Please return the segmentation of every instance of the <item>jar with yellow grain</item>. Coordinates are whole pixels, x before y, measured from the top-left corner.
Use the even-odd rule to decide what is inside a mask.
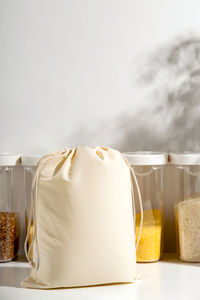
[[[137,262],[154,262],[160,260],[163,250],[163,211],[163,194],[165,167],[168,161],[168,157],[167,153],[159,152],[126,152],[124,155],[131,165],[135,174],[137,178],[142,198],[143,210],[143,225],[139,244],[137,250],[136,256]],[[138,208],[136,204],[136,240],[139,233],[140,222],[141,216],[139,206]],[[135,203],[138,203],[137,198],[138,196],[135,192],[134,196],[136,200]]]

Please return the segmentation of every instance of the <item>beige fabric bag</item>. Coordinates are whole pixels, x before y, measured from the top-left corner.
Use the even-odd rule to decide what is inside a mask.
[[[27,242],[30,234],[27,234],[25,245],[26,256],[32,266],[30,277],[22,282],[23,287],[40,288],[45,289],[50,288],[84,286],[123,282],[133,282],[136,277],[136,258],[135,237],[132,198],[133,193],[130,172],[131,168],[121,153],[113,149],[100,147],[92,148],[82,146],[74,149],[68,149],[45,156],[40,161],[37,167],[32,194],[32,211],[34,218],[34,234],[32,243],[27,254]],[[30,252],[33,247],[33,260],[30,256]]]

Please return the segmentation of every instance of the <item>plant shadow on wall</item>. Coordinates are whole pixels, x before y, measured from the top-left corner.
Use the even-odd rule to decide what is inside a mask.
[[[114,120],[105,121],[98,125],[96,129],[88,130],[88,127],[82,128],[73,133],[73,141],[83,144],[102,144],[114,147],[122,151],[139,150],[163,150],[167,151],[192,150],[199,150],[200,138],[200,41],[200,37],[192,34],[186,36],[177,38],[167,43],[150,54],[141,55],[133,64],[131,68],[135,97],[133,106],[121,113]]]

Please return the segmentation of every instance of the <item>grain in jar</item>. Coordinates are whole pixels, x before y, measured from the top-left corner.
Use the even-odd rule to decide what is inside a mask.
[[[160,209],[151,209],[149,210],[145,210],[143,213],[143,226],[137,251],[137,260],[138,262],[142,262],[157,261],[160,257],[161,248],[162,244],[161,245],[162,229],[162,220],[163,218]],[[136,215],[136,239],[138,238],[140,225],[141,215],[142,214],[138,213]]]

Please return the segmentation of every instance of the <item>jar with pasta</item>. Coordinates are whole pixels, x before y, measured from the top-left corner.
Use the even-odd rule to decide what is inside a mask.
[[[126,152],[125,156],[131,165],[135,174],[137,178],[141,194],[143,207],[143,225],[141,233],[140,240],[137,250],[136,257],[138,262],[154,262],[160,260],[163,250],[163,194],[165,167],[168,161],[168,157],[166,153],[154,152]],[[136,205],[136,238],[138,238],[141,215],[138,207]],[[135,196],[136,200],[138,196],[135,192],[134,198]],[[137,199],[136,201],[134,202],[138,203]]]
[[[169,157],[171,166],[174,170],[175,174],[174,186],[175,198],[175,217],[177,244],[177,252],[178,256],[182,261],[191,262],[200,262],[200,153],[192,152],[183,152],[181,153],[170,153]]]

